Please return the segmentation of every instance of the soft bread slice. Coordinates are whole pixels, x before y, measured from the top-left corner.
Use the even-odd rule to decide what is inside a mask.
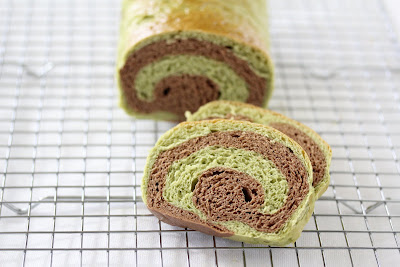
[[[264,125],[240,121],[220,119],[216,120],[181,123],[161,136],[148,156],[142,183],[142,197],[148,208],[153,214],[166,223],[177,226],[194,229],[204,233],[249,243],[256,243],[277,246],[283,246],[293,242],[299,237],[303,228],[313,212],[315,199],[311,163],[305,151],[294,140],[274,129]]]
[[[313,184],[318,199],[328,188],[330,180],[330,175],[329,171],[332,155],[332,151],[330,147],[315,131],[304,125],[281,114],[248,104],[230,101],[213,101],[201,107],[198,111],[193,114],[187,111],[186,116],[188,121],[195,121],[219,118],[243,120],[270,126],[284,133],[300,144],[307,153],[312,163],[314,173],[313,175],[314,179]]]

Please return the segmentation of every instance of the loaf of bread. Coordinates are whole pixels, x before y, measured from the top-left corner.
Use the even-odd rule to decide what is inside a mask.
[[[265,0],[151,0],[123,0],[117,63],[117,80],[120,91],[120,104],[128,113],[137,117],[177,121],[184,120],[184,111],[196,111],[200,106],[212,100],[223,99],[250,103],[259,106],[265,106],[271,95],[273,75],[272,64],[267,54],[268,44],[266,7]]]
[[[287,136],[269,126],[242,121],[220,119],[214,120],[182,123],[162,135],[148,156],[142,183],[142,197],[149,210],[162,221],[172,225],[194,229],[204,233],[249,243],[256,243],[279,246],[283,246],[293,242],[299,237],[303,228],[313,212],[315,199],[314,190],[312,186],[312,167],[306,152],[295,142]]]
[[[198,111],[193,114],[187,111],[186,115],[188,121],[206,120],[220,118],[249,121],[270,126],[282,132],[290,137],[298,143],[307,153],[313,166],[313,185],[318,198],[325,192],[329,185],[330,177],[329,169],[332,156],[332,151],[330,147],[315,131],[304,125],[281,114],[251,105],[232,101],[213,101],[201,107]]]

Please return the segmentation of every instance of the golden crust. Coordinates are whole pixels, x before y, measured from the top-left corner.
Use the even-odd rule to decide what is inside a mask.
[[[266,26],[266,9],[264,0],[226,0],[222,1],[218,0],[174,0],[172,4],[166,1],[130,0],[124,0],[123,8],[130,5],[134,2],[136,8],[123,12],[132,13],[139,11],[144,14],[149,15],[142,15],[142,19],[146,19],[146,23],[140,25],[130,34],[125,47],[129,48],[134,46],[141,41],[150,37],[161,34],[170,32],[189,31],[201,32],[226,37],[256,48],[267,54],[268,40],[265,28]]]

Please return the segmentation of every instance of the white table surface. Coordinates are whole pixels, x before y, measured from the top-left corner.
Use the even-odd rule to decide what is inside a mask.
[[[388,12],[390,14],[391,20],[395,28],[398,38],[400,38],[400,1],[398,0],[384,0],[385,5]]]

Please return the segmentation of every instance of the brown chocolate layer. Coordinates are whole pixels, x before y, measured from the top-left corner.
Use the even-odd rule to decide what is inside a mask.
[[[238,220],[250,225],[259,231],[272,232],[279,231],[284,224],[297,208],[308,193],[309,189],[307,171],[299,158],[296,157],[291,150],[280,143],[272,142],[264,136],[253,132],[245,131],[229,131],[227,132],[214,132],[207,135],[191,139],[169,150],[160,153],[152,168],[149,179],[147,191],[147,204],[149,209],[158,217],[168,223],[183,227],[187,227],[218,236],[229,236],[233,234],[225,228],[218,225],[203,221],[195,214],[181,209],[170,204],[163,198],[162,194],[169,167],[176,161],[187,157],[193,153],[202,149],[208,146],[214,146],[229,147],[253,151],[272,161],[283,174],[287,180],[289,190],[287,199],[283,206],[274,214],[262,214],[256,209],[252,209],[249,216],[245,214],[248,210],[238,205],[234,212],[243,214],[241,218],[233,217],[228,213],[221,214],[220,221]],[[222,173],[212,171],[203,173],[202,177],[208,177],[221,175],[228,179],[231,173],[233,178],[244,177],[243,184],[252,184],[251,188],[256,190],[258,197],[254,197],[255,202],[259,204],[259,188],[255,182],[249,183],[250,177],[234,171],[224,168]],[[205,197],[195,193],[197,203],[206,203],[212,196]],[[213,215],[209,215],[211,220],[214,220],[215,211],[210,211]],[[243,191],[245,201],[247,192],[251,196],[252,192]]]
[[[180,76],[169,76],[160,81],[155,87],[154,96],[157,100],[151,103],[141,106],[141,112],[149,113],[155,110],[167,110],[172,113],[177,114],[183,114],[185,111],[190,110],[203,105],[213,100],[217,99],[219,94],[218,87],[214,82],[203,76],[197,76],[184,74]],[[185,98],[184,102],[180,101]]]
[[[162,94],[155,94],[154,100],[150,102],[143,101],[138,98],[134,87],[136,75],[143,67],[168,55],[194,55],[203,56],[227,64],[240,77],[244,79],[248,86],[249,90],[249,96],[246,102],[256,105],[261,106],[264,99],[266,88],[266,80],[255,74],[246,61],[239,58],[231,51],[231,47],[226,47],[214,44],[210,42],[192,39],[179,39],[174,42],[170,43],[163,41],[152,43],[138,50],[128,57],[125,64],[120,70],[121,84],[127,104],[133,109],[143,113],[149,113],[157,111],[167,111],[176,114],[184,120],[183,112],[187,110],[194,112],[202,105],[199,100],[195,105],[187,105],[186,103],[191,103],[193,98],[207,99],[207,102],[218,99],[219,92],[208,95],[209,98],[202,97],[202,93],[193,95],[185,92],[188,82],[191,83],[190,88],[202,88],[204,81],[200,81],[195,79],[189,80],[183,76],[177,76],[172,80],[161,81],[156,87],[161,92],[167,91],[172,92],[176,91],[174,94],[176,98],[175,103],[179,107],[163,106],[157,103],[161,102],[169,102],[162,98],[170,96]],[[211,83],[207,87],[212,87],[214,92],[218,90],[216,84]],[[211,82],[205,76],[206,81]],[[179,87],[175,85],[182,83]]]
[[[323,179],[325,174],[326,165],[326,161],[325,156],[323,152],[315,141],[302,131],[294,127],[289,124],[283,123],[272,123],[268,125],[282,132],[287,135],[299,144],[306,152],[309,157],[312,164],[313,170],[313,187],[317,186]],[[223,118],[230,119],[239,120],[253,122],[249,117],[242,115],[236,115],[228,114]],[[220,117],[209,117],[202,120],[208,120],[222,118]]]
[[[200,177],[193,193],[193,201],[198,209],[202,211],[208,218],[214,221],[227,221],[234,220],[244,222],[254,228],[260,228],[264,221],[269,220],[268,215],[266,216],[259,211],[264,202],[264,194],[262,186],[259,182],[249,175],[245,173],[232,169],[221,167],[217,167],[205,171]]]
[[[271,123],[270,126],[282,132],[287,135],[299,144],[306,152],[309,157],[312,164],[313,170],[313,186],[315,187],[324,178],[326,166],[326,161],[325,156],[323,152],[315,141],[302,131],[288,124],[284,123]]]

